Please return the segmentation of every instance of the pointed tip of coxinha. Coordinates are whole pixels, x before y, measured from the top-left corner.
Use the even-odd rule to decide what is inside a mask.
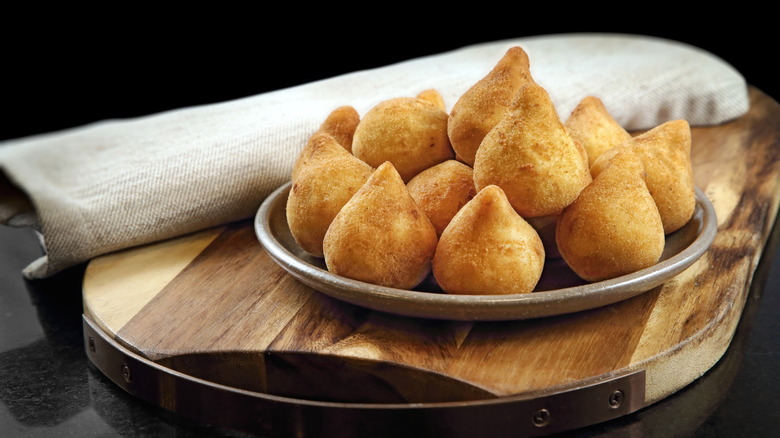
[[[632,193],[628,190],[633,190],[638,187],[642,189],[642,197],[650,194],[646,182],[647,175],[646,168],[640,156],[633,150],[629,148],[625,148],[619,150],[602,171],[583,192],[580,197],[584,199],[588,196],[600,198],[605,198],[610,194],[614,194],[616,189],[622,190],[620,196],[630,197]],[[581,202],[579,198],[575,202]],[[592,193],[600,193],[595,195]]]
[[[488,185],[480,190],[472,200],[469,206],[472,212],[480,216],[486,216],[495,213],[503,214],[516,212],[512,207],[503,190],[498,185]]]
[[[647,140],[658,140],[666,142],[671,145],[674,145],[683,149],[690,149],[691,131],[688,121],[683,119],[675,119],[663,123],[632,138],[634,142],[641,142]]]
[[[454,104],[449,116],[448,133],[452,147],[459,158],[469,165],[473,165],[476,152],[482,140],[489,130],[495,126],[510,109],[514,97],[518,89],[525,83],[533,80],[530,69],[530,60],[525,50],[519,46],[514,46],[509,48],[489,72],[482,78],[470,87]]]
[[[587,154],[589,167],[593,165],[598,156],[611,148],[632,138],[630,133],[622,127],[614,117],[610,114],[602,100],[595,96],[585,96],[576,106],[565,121],[565,125],[571,136],[581,144]]]
[[[512,46],[507,50],[494,69],[506,68],[507,67],[515,69],[519,71],[527,73],[530,75],[530,60],[526,51],[521,46]]]
[[[378,186],[376,185],[391,186],[406,186],[400,174],[393,164],[389,161],[385,161],[377,167],[366,182],[366,185],[371,185]]]
[[[443,97],[439,91],[433,88],[422,91],[416,95],[416,99],[417,98],[433,105],[443,111],[446,111],[446,104]]]
[[[385,161],[374,170],[363,185],[356,194],[356,197],[363,196],[364,193],[371,191],[375,195],[383,197],[384,202],[376,206],[374,212],[375,216],[383,214],[397,208],[408,210],[416,220],[418,216],[425,219],[423,222],[433,228],[426,214],[413,198],[407,187],[401,175],[391,161]]]
[[[358,112],[353,106],[347,105],[343,105],[332,110],[321,124],[317,132],[331,134],[343,148],[350,152],[352,149],[352,142],[355,130],[360,121],[360,116]]]
[[[324,132],[317,132],[312,135],[308,143],[310,146],[310,150],[314,153],[326,152],[331,153],[337,153],[341,154],[347,151],[343,147],[332,134]]]
[[[548,117],[559,122],[559,117],[551,98],[547,90],[536,82],[529,82],[522,85],[516,93],[512,102],[512,110],[523,111],[528,114],[537,114],[541,116]]]
[[[291,175],[292,182],[296,180],[303,169],[308,166],[313,162],[316,162],[326,156],[349,154],[349,152],[340,144],[336,138],[329,134],[324,132],[314,132],[298,154],[293,165]]]
[[[360,202],[364,203],[369,202],[373,203],[372,210],[372,220],[384,215],[391,214],[390,212],[398,207],[399,203],[404,205],[408,202],[412,202],[415,207],[417,206],[410,194],[402,177],[391,161],[385,161],[373,170],[364,183],[357,191],[349,203],[353,205]]]
[[[630,149],[625,149],[619,151],[607,167],[610,168],[610,172],[614,173],[613,179],[617,182],[630,179],[631,178],[640,178],[643,182],[646,178],[646,169],[640,157]],[[603,179],[600,179],[597,183],[601,183]]]
[[[652,133],[659,137],[663,137],[667,139],[680,147],[688,153],[690,153],[691,143],[691,129],[688,121],[683,119],[677,119],[675,120],[671,120],[660,125],[647,132]]]

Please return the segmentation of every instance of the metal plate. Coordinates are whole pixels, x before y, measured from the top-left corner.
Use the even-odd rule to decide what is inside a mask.
[[[406,316],[452,320],[477,321],[526,319],[565,314],[595,308],[625,300],[661,285],[687,268],[702,256],[711,245],[717,232],[717,221],[713,205],[700,189],[696,188],[696,207],[692,219],[681,229],[667,236],[664,252],[658,264],[631,274],[600,282],[587,283],[578,278],[562,259],[547,259],[542,277],[533,293],[502,295],[458,295],[442,293],[431,277],[414,290],[405,290],[375,285],[331,274],[325,266],[324,259],[315,257],[302,250],[291,235],[287,222],[285,208],[290,187],[288,183],[275,190],[263,203],[256,214],[254,226],[259,241],[276,263],[305,284],[324,294],[359,306]]]

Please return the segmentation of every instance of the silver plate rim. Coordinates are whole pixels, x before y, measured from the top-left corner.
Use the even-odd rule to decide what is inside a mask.
[[[371,309],[405,316],[436,319],[470,321],[489,321],[527,319],[559,315],[597,308],[636,296],[661,285],[695,263],[711,246],[717,233],[717,220],[713,204],[699,188],[695,188],[696,206],[693,218],[684,228],[695,228],[691,242],[683,242],[684,247],[653,266],[633,273],[608,280],[525,294],[487,295],[460,295],[384,287],[338,276],[297,256],[302,250],[292,243],[284,244],[281,233],[290,231],[286,226],[286,201],[292,182],[287,182],[272,192],[260,206],[254,220],[255,233],[261,245],[278,265],[303,283],[324,294],[349,303]]]

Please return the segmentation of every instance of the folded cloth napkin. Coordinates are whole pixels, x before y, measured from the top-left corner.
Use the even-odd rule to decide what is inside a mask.
[[[439,91],[450,108],[462,93],[486,74],[511,46],[519,45],[527,51],[535,80],[547,90],[563,119],[586,94],[600,97],[614,118],[628,130],[645,130],[672,119],[687,119],[691,125],[719,124],[744,114],[749,108],[746,82],[737,70],[713,54],[679,42],[638,35],[589,33],[544,35],[478,44],[451,51],[217,104],[189,107],[131,119],[103,121],[67,130],[11,140],[0,145],[0,223],[12,226],[32,226],[38,230],[46,253],[22,272],[28,278],[43,278],[106,253],[177,236],[254,216],[265,197],[289,179],[291,168],[300,149],[330,111],[341,105],[353,105],[361,115],[381,100],[401,96],[411,96],[431,87]]]

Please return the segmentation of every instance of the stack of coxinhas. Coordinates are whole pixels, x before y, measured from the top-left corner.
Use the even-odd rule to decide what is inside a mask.
[[[618,124],[597,96],[585,96],[565,121],[560,119],[547,91],[532,78],[527,52],[516,46],[509,49],[494,67],[456,101],[449,112],[437,90],[426,90],[413,97],[397,97],[381,102],[361,117],[349,104],[333,110],[304,146],[294,166],[286,211],[290,232],[303,250],[323,259],[332,274],[387,287],[412,289],[431,276],[445,294],[521,294],[535,291],[547,259],[560,258],[584,281],[595,282],[624,275],[655,265],[662,255],[666,236],[690,221],[696,204],[690,151],[692,134],[686,120],[673,120],[641,133],[631,134]]]

